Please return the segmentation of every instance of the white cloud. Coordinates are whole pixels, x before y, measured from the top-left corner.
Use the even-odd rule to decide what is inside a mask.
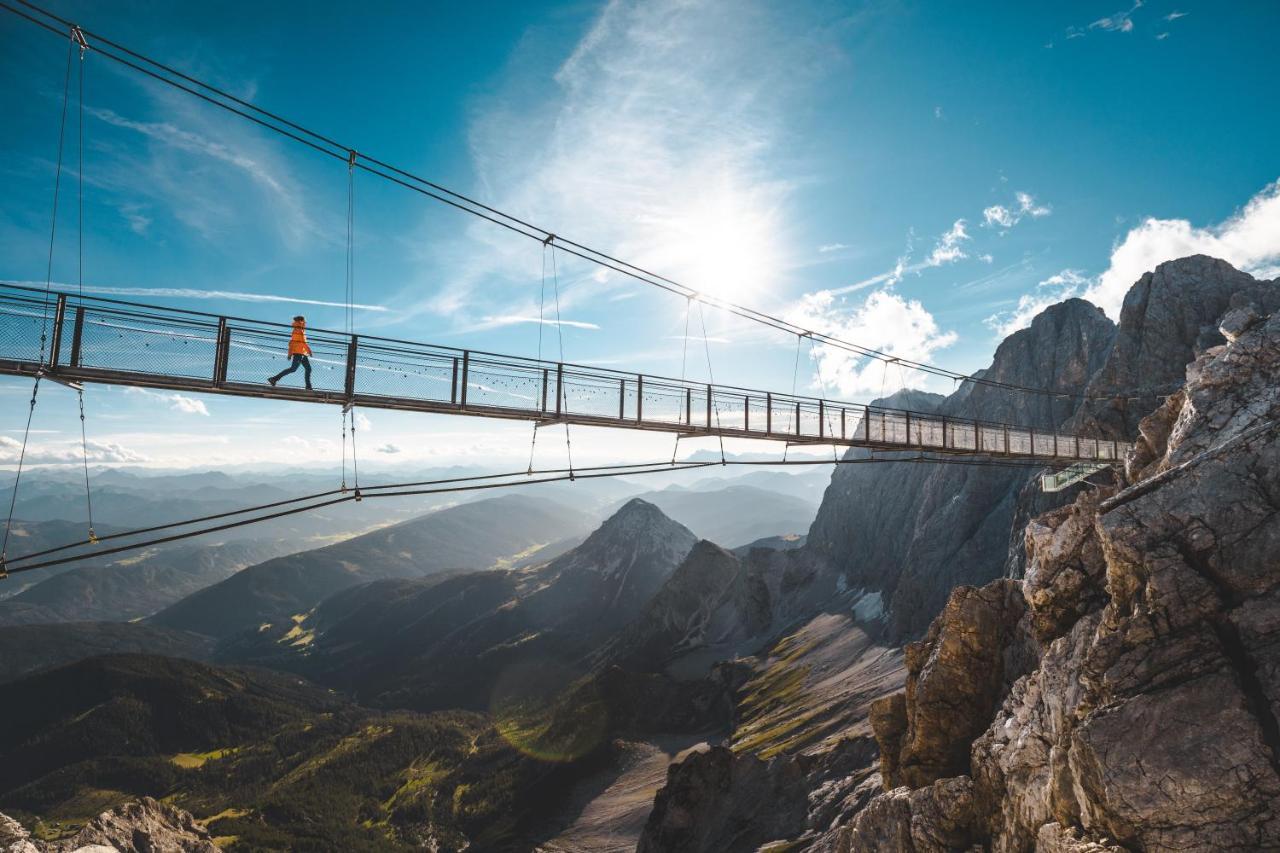
[[[1040,218],[1048,215],[1052,212],[1050,206],[1038,204],[1031,194],[1020,191],[1015,193],[1016,206],[1010,207],[998,204],[987,207],[983,210],[984,227],[999,227],[1006,230],[1013,227],[1025,218]]]
[[[84,446],[74,441],[46,444],[30,443],[23,458],[24,464],[79,464],[84,461],[86,450],[89,463],[142,463],[148,461],[148,457],[117,443],[89,439]],[[0,434],[0,465],[16,464],[22,447],[21,441]]]
[[[1132,229],[1113,247],[1109,266],[1082,295],[1102,308],[1116,320],[1125,294],[1137,279],[1163,262],[1194,254],[1204,254],[1223,259],[1240,269],[1261,274],[1280,262],[1280,179],[1266,187],[1246,203],[1244,207],[1223,222],[1198,228],[1185,219],[1160,219],[1149,217]]]
[[[373,428],[371,420],[362,412],[356,412],[355,417],[355,426],[365,432],[371,432]]]
[[[1165,15],[1163,19],[1170,22],[1186,16],[1190,14],[1189,12],[1184,12],[1176,10],[1166,15]]]
[[[925,262],[925,267],[935,267],[951,263],[968,257],[961,244],[971,239],[966,229],[966,220],[958,219],[948,231],[943,234]]]
[[[471,330],[490,329],[519,324],[540,324],[555,327],[566,327],[591,330],[598,330],[602,328],[597,324],[591,322],[563,319],[559,320],[529,316],[506,315],[483,318],[481,322],[472,328]]]
[[[1094,21],[1089,25],[1089,29],[1096,29],[1106,31],[1129,33],[1135,28],[1131,17],[1135,11],[1143,6],[1143,0],[1136,0],[1132,8],[1126,11],[1121,11]]]
[[[126,389],[126,393],[136,396],[141,396],[164,401],[170,410],[185,414],[193,414],[208,417],[209,411],[203,401],[183,394],[166,392],[159,392],[137,387],[130,387]]]
[[[1034,293],[1022,295],[1013,311],[995,313],[984,322],[1002,336],[1026,326],[1034,316],[1047,306],[1073,296],[1079,296],[1099,306],[1114,320],[1118,320],[1123,300],[1129,289],[1140,277],[1162,263],[1195,254],[1203,254],[1223,259],[1234,266],[1265,280],[1280,275],[1280,184],[1280,179],[1264,188],[1233,215],[1220,223],[1198,228],[1185,219],[1160,219],[1149,217],[1127,232],[1113,247],[1108,268],[1098,276],[1089,276],[1080,270],[1068,269],[1040,282]]]
[[[275,294],[235,291],[195,289],[190,288],[138,287],[119,287],[84,284],[84,292],[110,296],[124,296],[150,298],[165,298],[238,301],[260,303],[281,303],[311,305],[325,307],[346,307],[346,303],[287,296]],[[379,305],[353,303],[351,307],[358,310],[384,312],[389,309]],[[77,289],[79,285],[55,282],[52,286],[56,289]],[[16,282],[25,286],[37,286],[43,289],[46,282],[27,282]]]
[[[899,358],[928,363],[937,351],[953,344],[957,338],[954,332],[940,329],[935,319],[918,300],[909,300],[885,288],[871,293],[859,306],[846,306],[831,290],[807,294],[793,310],[790,319],[802,326],[844,340],[850,340]],[[814,349],[817,368],[810,384],[813,389],[825,386],[827,393],[834,391],[845,397],[861,394],[887,394],[901,387],[923,387],[929,378],[912,370],[857,356],[845,349],[819,344]]]
[[[818,253],[827,253],[839,251],[849,247],[845,244],[837,242],[835,243],[826,244],[818,246]]]
[[[1000,339],[1016,331],[1029,326],[1033,318],[1046,308],[1073,296],[1077,296],[1093,281],[1078,270],[1066,269],[1038,283],[1035,293],[1022,295],[1013,311],[994,313],[983,322],[995,332]]]
[[[944,112],[942,106],[934,106],[934,115],[936,119],[944,119]]]
[[[398,454],[402,452],[402,450],[399,446],[392,443],[387,443],[377,448],[376,452],[386,454]]]
[[[1165,32],[1161,32],[1155,36],[1156,40],[1164,40],[1169,37],[1169,33]]]

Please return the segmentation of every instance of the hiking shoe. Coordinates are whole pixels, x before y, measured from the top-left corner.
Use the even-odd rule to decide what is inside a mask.
[[[274,377],[270,377],[267,381],[273,387],[275,387],[278,381],[278,379]]]

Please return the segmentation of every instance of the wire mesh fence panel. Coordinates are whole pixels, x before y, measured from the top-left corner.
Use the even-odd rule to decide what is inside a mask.
[[[713,425],[715,429],[734,430],[741,430],[745,428],[744,408],[745,399],[742,395],[726,392],[713,392],[712,407]]]
[[[799,426],[798,435],[807,438],[818,438],[820,433],[819,427],[820,423],[819,411],[817,405],[807,405],[802,403],[799,408]]]
[[[1010,428],[1007,430],[1008,444],[1008,452],[1012,454],[1029,455],[1032,453],[1031,435],[1029,431]]]
[[[912,416],[911,423],[912,441],[913,445],[927,448],[931,447],[940,449],[944,447],[944,439],[947,433],[946,424],[943,419]]]
[[[1055,451],[1054,446],[1054,436],[1051,434],[1044,434],[1037,431],[1034,435],[1034,444],[1032,453],[1036,456],[1053,456]]]
[[[158,317],[137,317],[87,309],[82,329],[79,352],[81,368],[139,373],[162,377],[212,380],[216,348],[217,324],[196,324],[189,320],[173,321]]]
[[[1102,441],[1097,441],[1097,458],[1109,460],[1114,460],[1118,458],[1116,446],[1114,442]]]
[[[950,448],[958,450],[974,450],[977,446],[977,426],[971,422],[949,420],[948,425],[948,442]]]
[[[646,379],[642,397],[642,410],[643,422],[650,423],[669,424],[675,426],[687,426],[686,415],[690,399],[687,390],[679,386],[660,384]]]
[[[747,421],[746,428],[751,432],[763,435],[768,427],[768,414],[767,399],[764,393],[756,396],[749,397],[749,403],[747,407]]]
[[[466,406],[471,407],[486,407],[526,411],[532,414],[539,411],[542,391],[542,376],[540,370],[532,367],[519,367],[500,361],[470,356],[465,374]],[[572,395],[573,386],[566,378],[566,393]],[[570,411],[577,411],[571,400],[569,407]]]
[[[1004,433],[1001,428],[987,425],[980,425],[980,449],[986,452],[1001,453],[1007,452],[1004,446]]]
[[[358,345],[353,392],[363,397],[379,397],[415,400],[447,404],[455,402],[461,357],[448,353],[422,352],[400,353],[383,348]]]
[[[566,368],[563,375],[563,397],[562,404],[566,412],[576,416],[617,419],[620,389],[616,382],[605,381],[600,377],[592,374],[575,371]]]
[[[0,315],[0,358],[8,360],[35,363],[43,360],[41,350],[41,340],[42,334],[47,337],[52,320],[41,316],[39,305],[3,303]],[[47,355],[47,339],[44,356]],[[48,318],[52,317],[51,309]]]

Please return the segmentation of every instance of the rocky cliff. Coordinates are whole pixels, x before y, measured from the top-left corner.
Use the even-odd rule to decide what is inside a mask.
[[[888,601],[891,630],[899,637],[918,636],[945,601],[948,590],[959,584],[982,583],[1002,574],[1020,494],[1033,474],[1020,468],[924,465],[906,462],[844,466],[836,470],[810,533],[807,548],[838,566],[850,586],[880,590]],[[1073,398],[1103,364],[1115,338],[1115,327],[1099,309],[1081,300],[1069,300],[1046,310],[1027,327],[1002,342],[985,377],[1012,385],[1059,390],[1063,396],[1025,394],[985,385],[966,386],[925,410],[1047,429],[1057,427],[1075,412]]]
[[[824,841],[827,849],[879,851],[1203,851],[1280,849],[1280,414],[1280,314],[1264,320],[1259,300],[1238,298],[1212,303],[1225,311],[1216,339],[1186,370],[1186,386],[1137,425],[1142,437],[1127,461],[1127,482],[1082,493],[1073,504],[1042,515],[1026,528],[1027,579],[957,589],[922,641],[909,647],[907,689],[876,704],[873,716],[887,791]],[[1137,285],[1125,310],[1177,271],[1166,265]],[[1148,313],[1171,317],[1168,309],[1148,305]]]
[[[980,385],[966,386],[923,410],[1047,428],[1078,429],[1128,441],[1138,438],[1138,422],[1183,384],[1185,366],[1209,348],[1226,342],[1217,325],[1227,311],[1248,309],[1265,316],[1280,307],[1280,287],[1239,272],[1223,261],[1201,255],[1164,263],[1137,281],[1126,297],[1118,327],[1087,301],[1072,299],[1046,309],[1030,325],[1003,341],[983,376],[1016,385],[1061,392],[1061,396],[1021,393]],[[809,535],[807,548],[838,566],[851,586],[882,591],[888,605],[890,628],[901,640],[919,637],[957,584],[981,584],[1002,575],[1020,577],[1025,569],[1022,531],[1033,517],[1071,501],[1079,489],[1049,496],[1039,491],[1036,471],[962,466],[925,466],[900,462],[837,469]]]
[[[149,797],[144,797],[136,801],[102,813],[87,824],[73,837],[51,842],[35,840],[21,824],[0,812],[0,853],[162,853],[217,853],[218,849],[207,830],[187,812]]]

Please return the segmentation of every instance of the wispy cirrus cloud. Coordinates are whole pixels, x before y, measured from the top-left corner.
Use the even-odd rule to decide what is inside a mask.
[[[214,290],[187,288],[141,287],[121,287],[85,284],[83,292],[107,296],[126,296],[158,299],[163,298],[205,300],[222,300],[257,303],[279,303],[308,305],[324,307],[347,307],[347,303],[311,299],[275,294],[240,291]],[[385,312],[390,309],[380,305],[353,303],[350,307],[361,311]],[[54,281],[52,288],[64,290],[78,290],[80,285]],[[44,288],[45,282],[19,281],[13,283],[22,286]]]
[[[295,251],[315,242],[333,243],[334,234],[320,227],[284,156],[277,153],[277,147],[237,120],[199,107],[178,94],[145,86],[138,89],[150,95],[150,107],[144,109],[165,117],[159,121],[86,104],[86,115],[125,134],[143,138],[148,144],[139,148],[136,143],[113,144],[110,138],[98,133],[98,144],[111,149],[114,156],[98,167],[91,179],[119,196],[117,206],[130,228],[141,235],[149,232],[161,212],[213,241],[259,223],[275,229],[288,247]],[[259,204],[229,204],[227,189],[238,184],[248,187]]]
[[[564,327],[591,330],[598,330],[602,327],[592,322],[565,319],[541,318],[533,316],[502,315],[484,318],[474,329],[487,329],[500,328],[505,326],[529,324],[557,327]]]
[[[696,289],[745,301],[747,294],[772,282],[789,261],[786,207],[796,183],[779,173],[777,153],[791,131],[786,118],[795,112],[794,92],[830,69],[830,56],[819,62],[813,48],[823,39],[822,28],[799,12],[785,14],[762,3],[693,4],[677,0],[608,2],[573,50],[549,75],[535,44],[512,59],[510,76],[493,95],[476,102],[469,145],[483,198],[512,213],[676,279]],[[512,312],[493,310],[523,288],[537,288],[539,248],[480,222],[467,230],[462,246],[425,258],[451,271],[426,302],[406,289],[403,300],[421,310],[457,317],[461,326]],[[617,275],[559,255],[561,291],[585,303],[624,286]],[[530,79],[545,84],[536,98],[529,95]]]

